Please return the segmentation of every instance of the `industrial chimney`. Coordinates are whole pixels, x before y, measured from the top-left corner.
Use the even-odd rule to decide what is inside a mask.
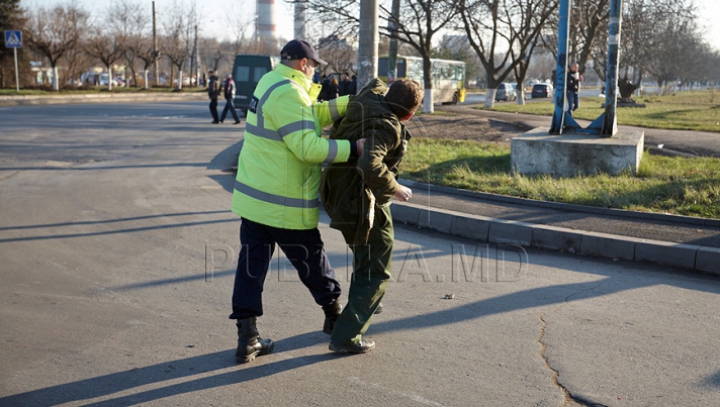
[[[257,0],[256,7],[257,14],[256,21],[256,27],[257,31],[256,34],[259,40],[276,40],[276,29],[274,11],[274,0]]]

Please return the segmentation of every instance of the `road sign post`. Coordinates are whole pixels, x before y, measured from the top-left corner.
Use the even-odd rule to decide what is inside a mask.
[[[5,42],[6,48],[13,48],[14,50],[15,73],[16,79],[16,90],[19,94],[19,77],[17,55],[17,48],[22,48],[22,32],[19,30],[5,30]]]

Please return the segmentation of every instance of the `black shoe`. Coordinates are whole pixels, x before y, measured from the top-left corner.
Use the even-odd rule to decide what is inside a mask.
[[[215,120],[210,123],[212,124],[218,124],[221,122],[217,121],[215,121]]]
[[[325,319],[323,327],[323,332],[329,335],[331,335],[337,320],[342,311],[342,306],[339,300],[337,300],[329,305],[323,306],[322,308],[325,314]]]
[[[218,121],[222,124],[224,121],[225,120],[222,120]]]
[[[359,343],[344,344],[331,340],[329,347],[330,350],[338,354],[356,354],[365,353],[369,352],[375,348],[375,343],[371,340],[361,339]]]
[[[383,309],[383,304],[381,303],[379,303],[375,311],[374,312],[375,315],[382,313]]]
[[[232,124],[238,124],[242,122],[238,120],[239,121],[236,121]]]
[[[255,357],[271,353],[274,347],[274,342],[269,339],[264,339],[259,336],[256,324],[256,317],[237,320],[238,336],[238,345],[235,356],[237,363],[247,363],[255,359]]]

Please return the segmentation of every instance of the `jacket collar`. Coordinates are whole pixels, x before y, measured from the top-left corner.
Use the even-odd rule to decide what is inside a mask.
[[[275,69],[276,72],[285,77],[292,80],[298,84],[309,93],[311,89],[313,82],[303,73],[299,71],[289,67],[279,62]]]

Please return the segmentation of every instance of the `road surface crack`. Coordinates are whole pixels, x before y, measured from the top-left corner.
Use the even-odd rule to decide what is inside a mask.
[[[572,393],[558,381],[559,371],[551,365],[546,354],[548,348],[547,344],[543,341],[548,323],[546,318],[554,314],[563,307],[566,306],[571,298],[584,292],[596,289],[599,285],[595,287],[575,293],[565,298],[565,301],[555,307],[549,312],[541,314],[539,318],[541,322],[541,326],[537,341],[540,345],[540,356],[546,366],[552,373],[552,380],[555,386],[559,388],[563,395],[563,401],[560,407],[608,407],[602,404],[592,402]]]

